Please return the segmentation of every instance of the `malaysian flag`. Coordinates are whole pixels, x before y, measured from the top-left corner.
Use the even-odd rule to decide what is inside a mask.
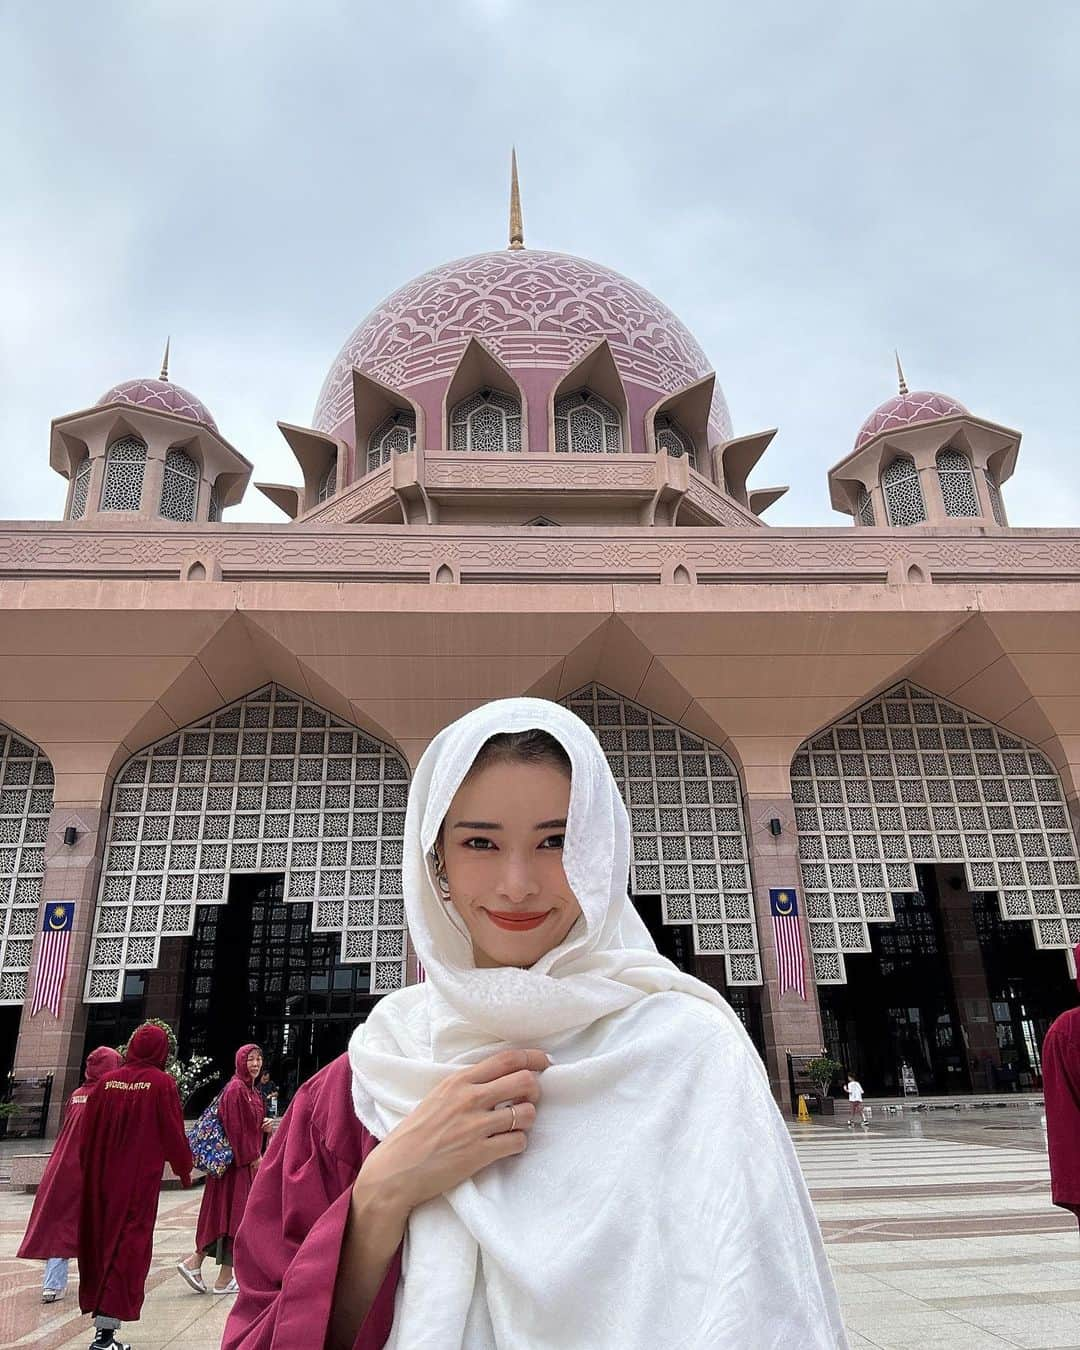
[[[42,927],[43,934],[39,949],[36,983],[30,1013],[31,1018],[45,1006],[55,1017],[59,1017],[60,1001],[66,970],[75,906],[74,902],[49,902],[45,908]]]
[[[798,915],[798,901],[794,889],[770,889],[769,894],[779,974],[779,996],[790,990],[797,992],[802,999],[806,1000],[806,992],[803,945]]]

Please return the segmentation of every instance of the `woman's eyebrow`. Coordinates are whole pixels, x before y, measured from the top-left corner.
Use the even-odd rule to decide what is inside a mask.
[[[566,824],[566,818],[543,821],[538,824],[533,828],[537,830],[558,829],[565,828]]]
[[[477,821],[459,821],[454,824],[452,828],[457,829],[468,829],[494,831],[499,830],[503,828],[500,824],[491,822]]]

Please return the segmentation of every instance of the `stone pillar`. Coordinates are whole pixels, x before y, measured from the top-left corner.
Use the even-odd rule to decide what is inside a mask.
[[[773,1094],[786,1112],[790,1107],[787,1053],[820,1054],[823,1041],[802,891],[794,808],[790,796],[747,794],[744,803],[759,942],[763,968],[762,1013],[768,1071]],[[799,897],[799,921],[802,932],[807,996],[804,1002],[793,990],[779,996],[779,974],[768,891],[777,888],[792,888]],[[781,821],[781,835],[773,836],[769,823],[773,818]]]
[[[945,948],[963,1036],[966,1044],[968,1066],[973,1091],[993,1090],[984,1069],[988,1062],[999,1067],[1001,1062],[995,1023],[975,921],[971,898],[961,866],[942,866],[936,869],[939,908],[941,916]]]
[[[22,1017],[14,1067],[15,1075],[32,1076],[53,1072],[54,1078],[47,1128],[50,1138],[57,1132],[63,1102],[78,1083],[87,1022],[87,1006],[82,1002],[107,824],[107,784],[101,780],[99,800],[96,805],[55,802],[48,831],[42,905],[61,900],[75,901],[74,925],[69,947],[67,971],[61,998],[59,1019],[43,1008],[32,1020],[29,1013],[41,934],[40,914],[32,959],[30,983]],[[79,832],[75,845],[63,844],[64,830],[70,825]]]

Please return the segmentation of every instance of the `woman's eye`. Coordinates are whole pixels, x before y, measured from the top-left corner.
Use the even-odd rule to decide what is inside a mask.
[[[480,851],[488,851],[495,848],[494,841],[481,837],[464,840],[464,847]]]
[[[541,845],[541,848],[560,849],[564,847],[565,834],[556,834],[545,839]]]

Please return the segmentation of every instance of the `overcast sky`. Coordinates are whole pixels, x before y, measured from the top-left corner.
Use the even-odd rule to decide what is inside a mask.
[[[698,337],[725,388],[737,435],[776,425],[780,431],[752,482],[791,484],[771,524],[844,524],[828,507],[826,469],[848,451],[863,416],[895,391],[892,349],[899,346],[911,387],[937,389],[1024,434],[1017,474],[1004,493],[1013,525],[1080,525],[1078,271],[1080,6],[983,0],[865,4],[507,0],[340,0],[101,0],[36,4],[0,0],[0,456],[0,517],[59,518],[66,485],[47,468],[49,419],[91,404],[115,381],[157,373],[166,334],[172,334],[172,377],[207,402],[226,437],[254,462],[256,479],[296,482],[299,472],[274,422],[309,423],[322,380],[345,336],[386,293],[443,260],[504,245],[509,144],[519,147],[527,244],[581,254],[629,275],[662,298]],[[227,519],[283,519],[255,489]]]

